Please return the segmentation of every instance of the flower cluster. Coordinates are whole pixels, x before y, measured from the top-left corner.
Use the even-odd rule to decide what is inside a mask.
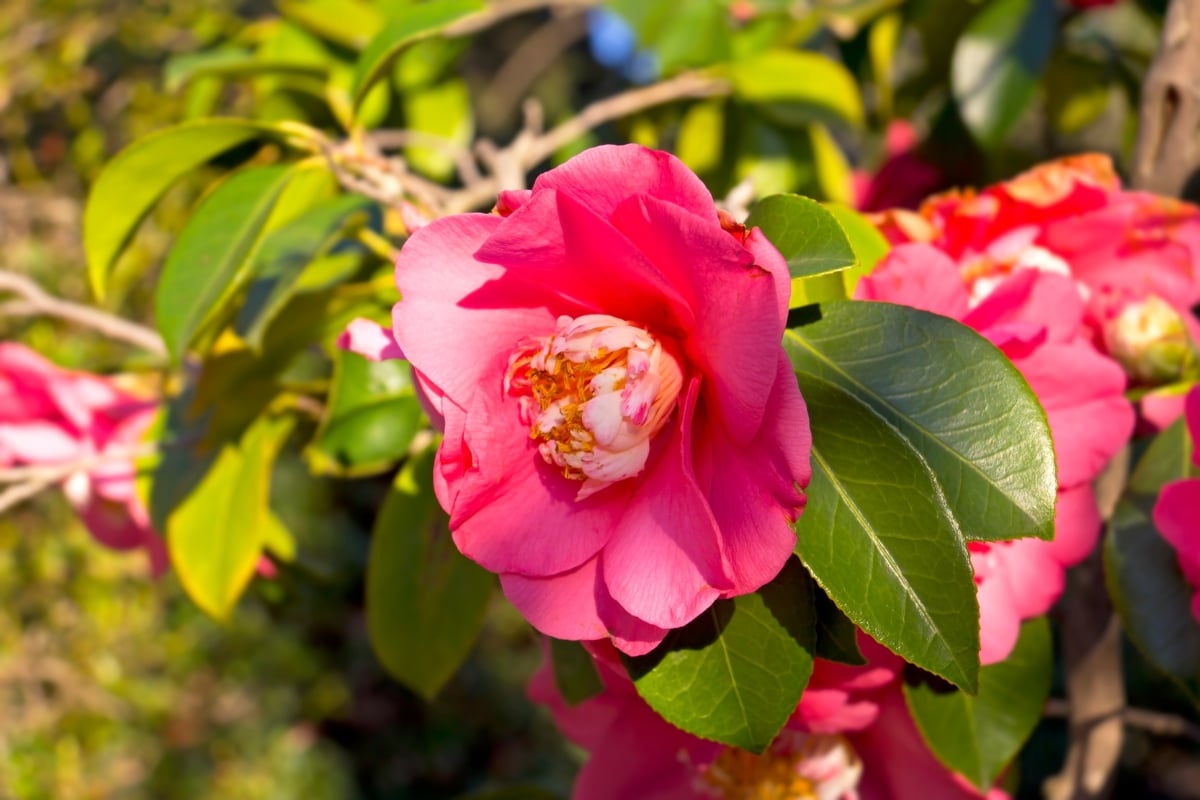
[[[701,181],[671,155],[632,146],[594,148],[538,178],[531,191],[502,193],[494,214],[468,214],[439,219],[413,233],[397,260],[396,279],[401,295],[390,332],[357,322],[342,343],[376,359],[404,353],[443,436],[435,470],[435,488],[461,552],[499,575],[507,597],[541,632],[569,640],[611,638],[627,654],[645,653],[719,599],[751,592],[773,579],[795,547],[791,524],[803,509],[809,474],[810,436],[806,408],[781,345],[790,287],[786,264],[764,237],[721,214]]]
[[[166,568],[167,559],[162,540],[151,527],[148,511],[136,491],[133,452],[154,420],[156,406],[119,387],[114,381],[93,374],[63,370],[22,345],[0,342],[0,467],[31,466],[53,467],[79,465],[78,469],[64,476],[61,484],[65,495],[93,536],[103,545],[118,550],[144,549],[156,574]]]

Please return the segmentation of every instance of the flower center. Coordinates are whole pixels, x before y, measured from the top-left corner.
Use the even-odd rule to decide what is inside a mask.
[[[647,330],[609,315],[590,314],[574,318],[561,315],[551,336],[521,340],[510,356],[503,389],[520,400],[522,420],[528,425],[544,461],[559,468],[566,478],[584,482],[575,498],[579,501],[618,481],[635,476],[645,468],[652,437],[665,426],[673,411],[682,383],[682,372],[676,359]]]
[[[1037,231],[1029,228],[1019,228],[992,242],[985,251],[965,257],[960,268],[962,278],[970,294],[970,307],[974,308],[985,299],[1002,283],[1009,277],[1020,270],[1032,269],[1071,277],[1070,268],[1064,260],[1049,250],[1031,243]],[[1082,284],[1076,283],[1082,299],[1086,300],[1086,291]]]
[[[729,748],[722,752],[715,761],[700,773],[698,787],[706,796],[719,800],[857,800],[856,788],[862,773],[862,762],[847,740],[843,736],[806,734],[785,730],[766,753],[757,755],[735,748]]]

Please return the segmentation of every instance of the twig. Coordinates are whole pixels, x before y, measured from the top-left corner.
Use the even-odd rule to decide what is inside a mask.
[[[161,358],[167,357],[167,350],[161,336],[152,330],[95,308],[53,297],[29,278],[10,272],[0,271],[0,292],[8,292],[21,297],[20,301],[6,303],[0,307],[6,316],[23,316],[44,315],[64,320],[92,330],[111,339],[122,341],[148,351]]]
[[[414,146],[431,148],[443,153],[454,160],[460,179],[466,184],[482,179],[478,167],[469,149],[443,137],[421,131],[404,129],[380,129],[364,135],[364,141],[382,150],[393,150]]]
[[[549,20],[524,39],[507,58],[481,96],[483,104],[480,115],[495,125],[505,124],[510,118],[516,106],[537,79],[559,59],[565,51],[586,33],[586,19],[578,10],[570,10]]]
[[[1118,716],[1125,725],[1145,731],[1155,736],[1185,738],[1200,743],[1200,725],[1180,715],[1141,708],[1127,707],[1120,711]],[[1068,718],[1070,706],[1065,699],[1051,698],[1045,703],[1044,716],[1051,718]]]
[[[133,447],[115,447],[68,462],[50,465],[27,465],[0,469],[0,483],[13,483],[0,494],[0,514],[77,473],[86,472],[105,464],[123,461],[134,461],[157,453],[159,449],[158,443],[146,442]]]

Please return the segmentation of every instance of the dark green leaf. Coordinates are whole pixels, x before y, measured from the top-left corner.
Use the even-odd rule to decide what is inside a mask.
[[[927,464],[902,434],[855,395],[815,375],[799,372],[800,386],[808,408],[813,439],[811,480],[806,508],[797,523],[797,553],[826,593],[857,626],[905,659],[972,692],[976,689],[979,660],[978,608],[972,572],[964,539]]]
[[[817,618],[817,636],[816,653],[817,657],[832,661],[853,665],[863,665],[867,663],[858,646],[856,626],[836,605],[819,586],[814,585],[814,593]]]
[[[424,416],[413,390],[408,363],[400,360],[370,361],[358,354],[339,351],[336,357],[334,379],[325,416],[306,454],[311,469],[318,474],[357,476],[383,471],[405,455],[417,433],[424,426]]]
[[[292,428],[294,417],[262,417],[254,424],[239,443],[226,445],[205,475],[167,518],[166,537],[171,560],[183,586],[196,604],[207,613],[218,619],[226,619],[252,576],[265,543],[278,539],[278,522],[269,508],[270,474],[275,458]]]
[[[1190,611],[1193,589],[1181,571],[1175,551],[1156,529],[1151,516],[1158,493],[1166,483],[1198,475],[1191,460],[1192,446],[1184,418],[1180,418],[1155,438],[1139,460],[1129,480],[1127,496],[1120,501],[1110,522],[1104,545],[1105,572],[1110,594],[1130,639],[1149,661],[1175,681],[1200,706],[1200,626]]]
[[[367,223],[371,202],[357,195],[344,195],[309,210],[266,236],[254,259],[250,271],[254,277],[235,322],[235,332],[254,348],[261,348],[263,336],[269,324],[299,289],[327,288],[335,277],[347,277],[360,262],[356,253],[349,253],[338,262],[343,269],[329,271],[330,263],[326,257],[332,247],[340,241],[348,228]],[[319,274],[323,269],[329,273],[322,280]]]
[[[784,344],[794,367],[831,381],[861,400],[892,425],[928,463],[962,532],[968,539],[986,541],[1035,536],[1046,539],[1053,537],[1053,518],[1057,489],[1053,447],[1045,414],[1023,377],[995,347],[966,327],[950,319],[903,306],[854,301],[821,305],[815,321],[786,331]]]
[[[626,660],[638,692],[664,719],[692,734],[756,752],[764,751],[794,710],[812,671],[816,632],[811,584],[802,566],[792,559],[774,581],[755,593],[716,602],[710,610],[685,627],[671,632],[658,648],[645,656]]]
[[[156,298],[156,320],[169,350],[176,359],[180,358],[203,325],[237,289],[247,276],[249,263],[260,241],[267,221],[282,191],[293,174],[287,166],[252,167],[233,175],[202,200],[169,253],[161,275]]]
[[[438,33],[448,25],[468,15],[482,10],[484,6],[480,0],[434,0],[405,8],[396,16],[389,20],[370,41],[359,59],[354,80],[352,94],[355,107],[360,104],[373,84],[388,71],[395,60],[405,48],[415,42]]]
[[[857,264],[841,273],[847,297],[852,297],[857,282],[863,277],[869,274],[890,249],[890,245],[876,227],[860,213],[848,207],[834,203],[829,203],[824,206],[838,221],[849,239],[857,259]]]
[[[1053,670],[1053,646],[1049,625],[1043,617],[1023,623],[1020,638],[1006,661],[984,666],[980,669],[978,695],[972,696],[934,680],[905,682],[904,693],[915,722],[935,755],[945,766],[964,776],[983,792],[987,792],[1033,731],[1041,717],[1044,704],[1050,692]]]
[[[374,652],[391,675],[427,699],[431,699],[461,665],[480,630],[494,582],[490,574],[460,554],[451,540],[447,519],[433,493],[434,449],[410,461],[400,473],[376,520],[367,572],[366,607],[368,631]]]
[[[259,138],[284,136],[285,130],[275,126],[244,119],[203,119],[159,131],[136,141],[120,153],[107,164],[90,192],[84,214],[84,243],[90,283],[97,297],[104,297],[108,275],[131,235],[156,201],[184,174],[238,145]]]
[[[1002,144],[1012,127],[1036,95],[1044,68],[1053,49],[1056,26],[1055,0],[992,0],[971,22],[955,46],[951,72],[952,89],[963,119],[976,138],[987,148],[996,148]]]
[[[604,687],[592,657],[579,642],[549,638],[551,660],[556,686],[565,701],[570,705],[575,705],[597,695],[603,691]]]

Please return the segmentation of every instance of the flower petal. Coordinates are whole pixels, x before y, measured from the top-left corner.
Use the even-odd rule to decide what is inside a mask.
[[[372,361],[404,358],[403,353],[396,341],[390,328],[385,328],[370,320],[363,318],[356,318],[348,324],[347,328],[339,336],[336,343],[340,349],[356,353]]]
[[[941,250],[927,244],[902,244],[893,248],[873,272],[859,281],[854,294],[857,299],[892,302],[935,313],[955,319],[962,319],[968,309],[969,295],[959,276],[958,266]]]
[[[597,611],[597,557],[593,557],[571,571],[543,578],[536,578],[510,573],[500,575],[501,585],[506,597],[539,632],[559,639],[580,640],[602,639],[607,636],[607,630]]]

